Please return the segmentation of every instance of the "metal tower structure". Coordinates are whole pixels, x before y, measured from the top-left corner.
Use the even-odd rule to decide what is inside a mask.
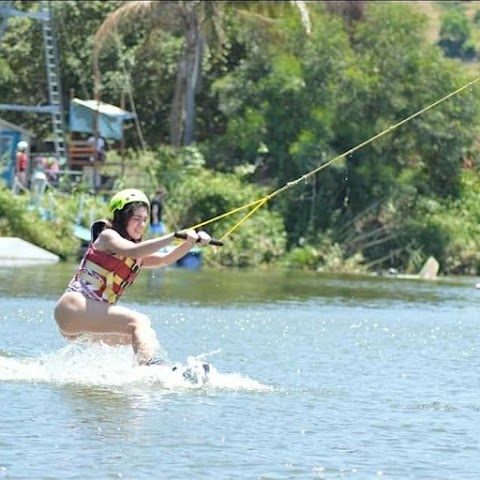
[[[22,11],[12,7],[13,1],[0,1],[0,15],[2,19],[0,26],[0,42],[8,26],[8,19],[11,17],[19,17],[28,18],[41,22],[42,26],[45,59],[48,88],[48,94],[49,104],[44,106],[33,106],[13,104],[0,104],[0,110],[31,112],[32,113],[45,113],[51,115],[55,152],[58,159],[66,158],[66,145],[65,120],[62,102],[62,98],[58,51],[53,14],[50,1],[39,1],[39,11]]]

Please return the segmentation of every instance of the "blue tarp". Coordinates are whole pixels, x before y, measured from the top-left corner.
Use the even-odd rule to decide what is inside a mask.
[[[0,178],[3,178],[10,187],[14,178],[15,170],[15,159],[16,147],[19,141],[24,140],[30,144],[34,134],[17,125],[11,123],[0,118]]]
[[[76,224],[75,226],[74,224],[74,235],[78,238],[85,242],[90,242],[91,240],[91,230],[88,228]]]
[[[81,100],[75,97],[70,103],[69,127],[71,132],[94,133],[95,119],[96,112],[98,112],[98,135],[108,139],[121,140],[123,137],[123,122],[135,118],[134,114],[115,106],[94,100]]]

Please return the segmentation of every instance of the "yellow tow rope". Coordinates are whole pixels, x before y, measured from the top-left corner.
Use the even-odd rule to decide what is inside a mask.
[[[456,90],[402,120],[354,147],[344,153],[333,158],[315,169],[293,181],[287,183],[282,187],[258,200],[249,203],[203,222],[197,224],[191,227],[193,230],[209,224],[246,209],[253,208],[222,236],[220,240],[224,239],[233,232],[261,207],[270,200],[279,194],[295,186],[313,176],[330,165],[339,160],[348,156],[381,137],[391,132],[399,127],[459,93],[480,81],[480,76],[474,80],[469,82]]]

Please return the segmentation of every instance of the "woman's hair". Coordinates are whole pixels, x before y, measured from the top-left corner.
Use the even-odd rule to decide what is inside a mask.
[[[106,228],[112,228],[111,222],[109,220],[105,219],[99,219],[101,220],[97,220],[92,224],[91,229],[91,242],[93,243],[98,237],[101,232]]]
[[[119,233],[123,237],[129,240],[137,243],[141,241],[141,239],[135,240],[130,237],[127,232],[127,226],[129,221],[133,216],[138,208],[146,207],[148,211],[148,206],[143,202],[131,202],[126,205],[123,209],[119,210],[115,210],[113,214],[113,219],[111,222],[111,227]]]

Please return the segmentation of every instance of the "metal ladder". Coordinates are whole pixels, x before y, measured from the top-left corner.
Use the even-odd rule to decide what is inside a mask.
[[[52,121],[55,154],[61,164],[67,158],[65,127],[65,119],[63,110],[58,52],[54,26],[54,20],[51,8],[51,1],[39,1],[39,11],[24,11],[13,8],[13,1],[0,1],[0,15],[2,19],[0,26],[0,42],[7,27],[8,17],[19,17],[28,18],[42,22],[42,27],[49,98],[49,105],[34,106],[0,103],[0,110],[17,111],[37,113],[47,113],[51,115]]]
[[[48,82],[49,98],[49,103],[52,108],[51,114],[54,143],[55,152],[59,162],[67,158],[66,138],[65,129],[65,120],[62,102],[62,97],[58,51],[54,26],[53,14],[51,8],[50,1],[40,1],[40,12],[45,14],[45,19],[42,23],[47,78]]]

